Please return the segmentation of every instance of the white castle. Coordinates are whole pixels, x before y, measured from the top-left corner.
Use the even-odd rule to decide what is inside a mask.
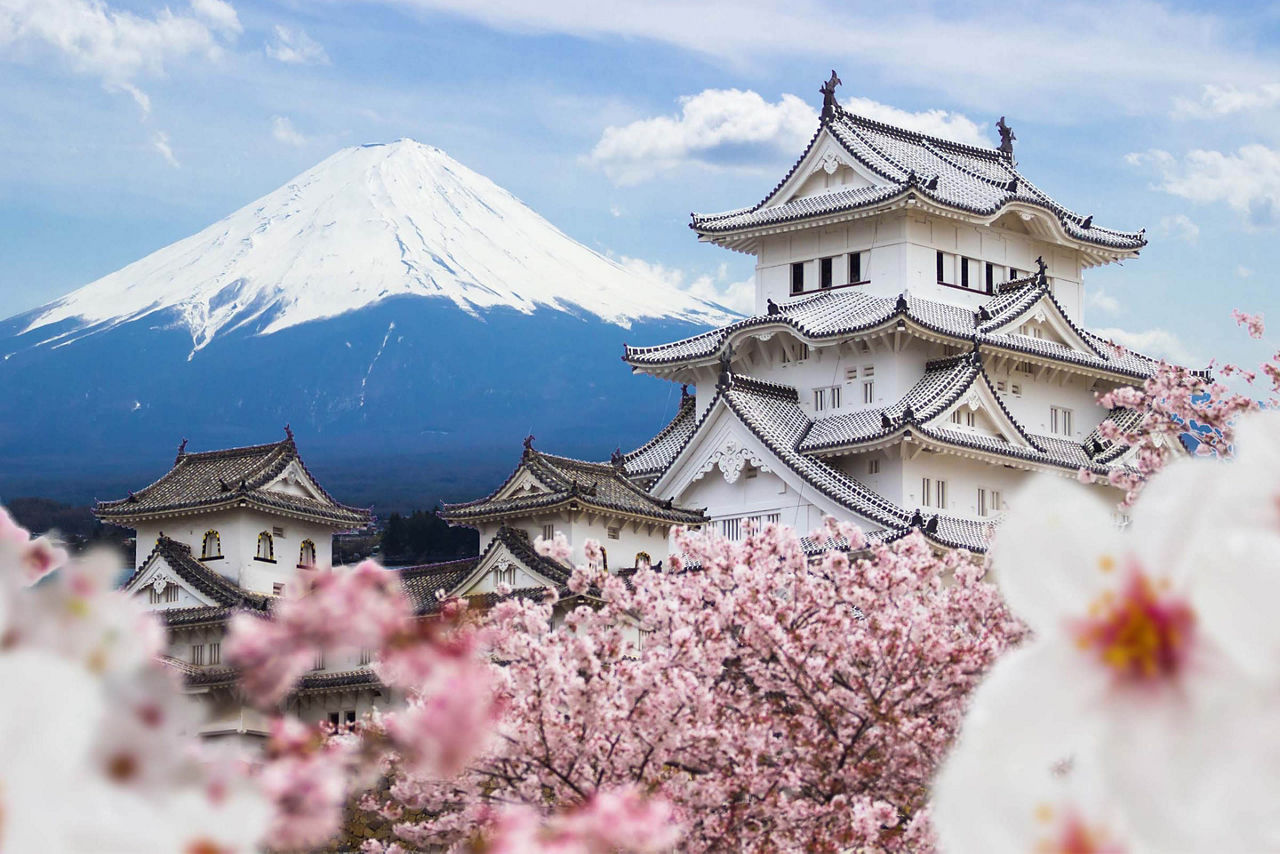
[[[675,526],[709,527],[730,538],[742,537],[747,520],[813,530],[827,515],[859,523],[873,542],[888,542],[918,529],[936,548],[983,551],[1006,498],[1032,472],[1075,477],[1082,468],[1097,474],[1103,491],[1110,471],[1127,468],[1132,450],[1104,441],[1097,428],[1106,418],[1127,425],[1141,413],[1098,408],[1095,394],[1144,381],[1159,365],[1083,329],[1084,269],[1138,256],[1145,235],[1105,228],[1059,205],[1022,176],[1013,157],[1012,133],[1001,119],[999,150],[969,146],[886,125],[849,113],[836,102],[832,73],[817,131],[797,161],[765,199],[750,208],[692,218],[699,239],[756,256],[756,315],[672,344],[624,349],[630,367],[685,386],[675,417],[650,442],[606,462],[586,462],[539,452],[530,436],[515,471],[489,496],[442,510],[449,522],[478,529],[484,547],[476,558],[397,570],[424,617],[446,596],[464,596],[482,608],[504,595],[541,596],[548,586],[561,593],[560,613],[585,597],[567,590],[571,566],[537,554],[534,540],[563,534],[581,564],[586,539],[601,542],[609,571],[625,573],[665,560]],[[220,647],[228,615],[242,608],[267,614],[291,574],[330,562],[332,533],[369,525],[369,512],[338,504],[305,469],[290,435],[281,443],[197,454],[181,449],[172,471],[136,494],[97,506],[100,519],[136,528],[139,558],[126,588],[163,612],[170,634],[169,662],[186,673],[189,689],[210,703],[209,735],[262,735],[264,721],[240,701]],[[388,697],[362,654],[343,661],[320,661],[285,703],[304,719],[346,723]]]

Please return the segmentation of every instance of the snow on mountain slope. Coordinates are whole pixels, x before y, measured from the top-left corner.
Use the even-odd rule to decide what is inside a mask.
[[[630,270],[572,240],[507,191],[433,147],[407,140],[343,149],[281,187],[205,229],[87,285],[35,312],[24,333],[58,324],[42,342],[56,346],[171,308],[191,335],[194,355],[221,332],[246,326],[266,335],[306,322],[344,314],[401,294],[444,298],[473,315],[501,305],[529,314],[539,307],[589,314],[626,328],[634,321],[668,319],[715,325],[725,322],[729,313],[665,283]]]

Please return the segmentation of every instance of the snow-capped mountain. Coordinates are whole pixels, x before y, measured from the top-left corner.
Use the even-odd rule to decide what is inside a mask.
[[[135,488],[171,461],[171,446],[186,435],[193,449],[270,441],[290,422],[307,456],[354,500],[461,498],[488,486],[484,479],[508,469],[521,437],[533,430],[542,447],[605,457],[614,446],[637,444],[658,428],[674,405],[668,384],[633,377],[619,358],[623,342],[659,342],[727,321],[729,313],[664,283],[641,275],[572,240],[505,190],[430,146],[405,141],[343,149],[280,188],[191,236],[42,307],[0,323],[0,497],[40,493],[78,499]]]
[[[636,320],[675,319],[709,323],[724,320],[725,312],[655,279],[647,279],[572,240],[507,191],[433,147],[403,138],[397,142],[343,149],[281,187],[209,227],[94,282],[36,312],[24,332],[49,329],[68,319],[74,324],[42,340],[57,344],[171,309],[199,351],[223,331],[249,326],[264,334],[357,310],[399,295],[444,298],[471,314],[503,305],[527,314],[540,307],[584,312],[625,328]]]

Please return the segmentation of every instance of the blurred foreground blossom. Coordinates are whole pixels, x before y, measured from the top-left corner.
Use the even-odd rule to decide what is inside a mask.
[[[1280,628],[1271,607],[1280,595],[1280,413],[1247,416],[1238,426],[1235,461],[1184,460],[1151,479],[1124,530],[1117,525],[1113,510],[1082,489],[1057,479],[1039,480],[1019,495],[992,551],[995,575],[1011,609],[1028,623],[1035,639],[1001,659],[977,690],[956,747],[934,785],[933,818],[946,854],[1018,852],[1280,851],[1280,720],[1273,711],[1280,693]]]

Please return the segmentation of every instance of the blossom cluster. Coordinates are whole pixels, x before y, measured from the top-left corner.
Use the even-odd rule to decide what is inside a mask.
[[[47,538],[33,539],[0,507],[0,680],[6,685],[5,724],[0,730],[0,851],[57,854],[216,852],[223,854],[257,851],[268,820],[265,802],[243,758],[209,748],[192,737],[199,724],[193,704],[182,695],[177,672],[161,662],[164,634],[156,619],[115,588],[121,570],[115,558],[102,552],[74,560]]]
[[[679,850],[848,850],[872,844],[882,850],[921,850],[929,835],[925,803],[929,781],[962,716],[965,696],[988,666],[1022,632],[972,558],[960,551],[937,557],[919,535],[849,558],[848,548],[863,545],[855,526],[832,524],[814,537],[841,548],[810,556],[791,530],[769,524],[736,543],[703,533],[677,533],[676,552],[663,571],[643,568],[623,578],[586,565],[575,571],[565,600],[510,598],[485,617],[498,694],[505,710],[494,742],[460,774],[446,779],[397,766],[384,809],[427,817],[397,825],[399,844],[418,850],[474,846],[483,838],[498,851],[495,838],[555,840],[572,817],[612,801],[635,818],[597,823],[614,838],[589,850],[663,851],[672,844],[671,822],[680,826]],[[668,832],[659,834],[654,815],[669,815]],[[649,801],[627,800],[642,791]]]

